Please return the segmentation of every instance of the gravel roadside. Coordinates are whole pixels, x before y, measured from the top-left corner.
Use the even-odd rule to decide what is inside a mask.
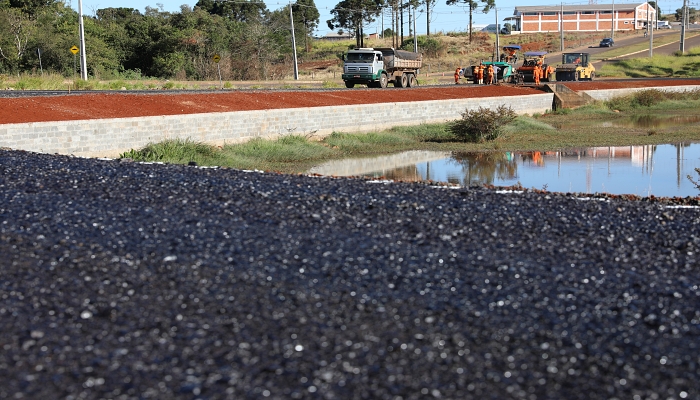
[[[419,184],[377,182],[88,159],[0,150],[0,398],[363,399],[665,399],[700,398],[700,275],[697,252],[700,245],[700,208],[675,208],[671,202],[630,200],[526,191],[521,193],[475,188],[450,189]]]

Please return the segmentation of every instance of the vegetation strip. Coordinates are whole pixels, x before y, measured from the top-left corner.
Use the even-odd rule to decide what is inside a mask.
[[[303,173],[313,166],[328,160],[363,155],[386,154],[409,150],[427,150],[459,152],[504,150],[515,151],[537,150],[544,151],[576,147],[595,146],[646,145],[700,140],[700,134],[695,126],[681,126],[661,128],[627,128],[605,127],[600,123],[659,114],[667,115],[700,115],[700,91],[668,92],[652,89],[604,102],[599,102],[576,109],[565,109],[558,112],[529,116],[519,116],[507,124],[498,125],[500,132],[493,140],[468,142],[456,135],[452,127],[461,124],[463,120],[445,124],[429,124],[407,127],[398,127],[386,131],[371,133],[335,133],[318,142],[297,134],[274,140],[256,139],[244,144],[231,144],[218,148],[190,141],[169,141],[151,144],[142,149],[134,149],[120,156],[141,161],[159,161],[171,163],[195,163],[199,165],[217,165],[235,168],[265,170],[289,173]]]

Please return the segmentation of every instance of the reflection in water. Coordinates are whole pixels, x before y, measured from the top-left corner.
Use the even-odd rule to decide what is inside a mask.
[[[517,163],[513,156],[513,153],[507,152],[489,152],[487,153],[455,153],[452,157],[463,169],[462,180],[455,179],[455,176],[448,180],[452,183],[460,184],[466,186],[481,184],[494,184],[494,179],[503,180],[514,179],[517,175]]]
[[[700,123],[700,116],[694,115],[681,115],[661,116],[647,114],[632,116],[626,119],[622,119],[610,121],[599,122],[597,121],[588,125],[591,127],[617,127],[640,128],[662,128],[678,126],[685,126]],[[566,129],[581,128],[581,121],[562,124],[553,124],[557,129]]]
[[[447,152],[425,151],[408,151],[401,153],[377,157],[335,160],[326,163],[312,168],[309,173],[331,176],[359,176],[382,177],[387,179],[407,181],[419,181],[427,179],[418,170],[417,165],[437,160],[442,160],[450,157],[451,153]]]
[[[407,152],[379,158],[335,161],[315,168],[309,172],[338,176],[361,175],[407,181],[426,180],[445,182],[467,186],[485,184],[500,186],[511,186],[519,184],[527,188],[545,189],[556,192],[570,192],[627,194],[665,196],[699,196],[699,191],[686,177],[691,174],[696,180],[700,179],[695,169],[700,167],[700,144],[687,144],[648,146],[598,147],[574,149],[556,152],[513,152],[467,153],[421,152]]]

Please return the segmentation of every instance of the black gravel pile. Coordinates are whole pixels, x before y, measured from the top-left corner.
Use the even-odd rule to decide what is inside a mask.
[[[258,399],[700,399],[700,272],[698,267],[700,240],[700,209],[668,207],[670,203],[533,192],[508,193],[480,188],[450,189],[417,184],[282,175],[188,166],[141,164],[0,150],[0,397],[42,399],[153,398]]]

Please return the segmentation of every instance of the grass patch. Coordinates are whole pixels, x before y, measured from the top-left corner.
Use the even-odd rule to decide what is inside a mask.
[[[141,150],[131,150],[120,155],[120,158],[130,158],[139,161],[151,161],[184,164],[195,162],[201,165],[220,165],[224,160],[221,156],[220,152],[214,147],[206,144],[189,140],[175,139],[156,143],[149,144]]]
[[[349,155],[358,153],[365,154],[370,154],[374,152],[373,149],[383,152],[391,151],[391,149],[402,149],[409,145],[413,144],[417,141],[406,136],[388,131],[381,133],[374,132],[366,133],[333,133],[322,141],[332,148],[336,148]]]
[[[266,162],[275,163],[283,163],[323,159],[333,154],[333,150],[325,146],[318,142],[313,142],[302,136],[296,135],[290,135],[274,140],[269,140],[258,138],[242,144],[233,144],[225,145],[223,149],[224,154],[237,157],[249,158],[253,157]]]
[[[656,55],[652,57],[642,57],[631,59],[620,60],[614,63],[607,63],[600,68],[596,70],[596,74],[602,77],[629,77],[636,78],[659,77],[700,77],[700,49],[693,49],[685,54],[668,56]]]
[[[665,110],[696,108],[700,105],[700,90],[677,92],[666,91],[655,89],[650,89],[646,90],[641,90],[627,96],[616,97],[604,103],[610,110],[627,111],[642,109],[649,111],[654,110],[658,111]]]
[[[59,74],[47,73],[41,75],[25,74],[20,75],[16,81],[12,82],[7,81],[7,85],[18,90],[66,90],[68,84],[64,78]]]
[[[520,132],[525,131],[538,131],[555,130],[556,128],[545,121],[536,119],[528,116],[518,116],[515,120],[504,127],[504,133],[508,134]]]

